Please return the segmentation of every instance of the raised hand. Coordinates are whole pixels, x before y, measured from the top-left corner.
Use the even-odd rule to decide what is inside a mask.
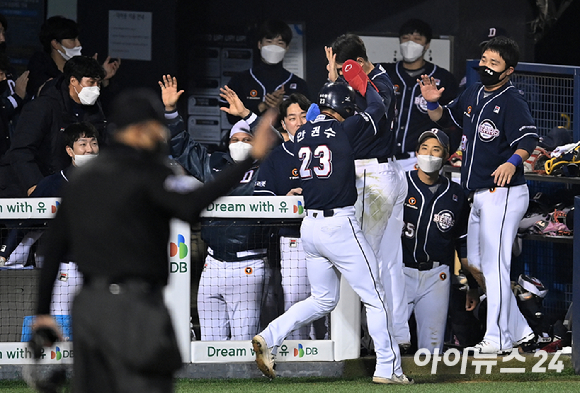
[[[332,47],[326,47],[325,45],[325,51],[326,57],[328,61],[327,68],[328,74],[328,78],[331,82],[335,82],[338,78],[338,73],[336,63],[336,54],[333,53]]]
[[[425,75],[421,75],[420,79],[416,79],[420,87],[422,96],[424,97],[426,101],[431,102],[437,102],[441,97],[445,87],[439,89],[437,86],[434,78],[424,74]]]
[[[243,118],[247,117],[250,113],[250,109],[247,109],[236,93],[226,85],[222,88],[220,88],[220,96],[224,99],[229,103],[229,107],[221,107],[220,109],[225,112],[231,115],[236,116]]]
[[[176,77],[172,77],[168,74],[169,75],[163,75],[162,80],[158,82],[161,89],[161,95],[163,103],[167,112],[171,112],[175,111],[178,101],[180,97],[184,92],[184,90],[177,90],[177,81]]]

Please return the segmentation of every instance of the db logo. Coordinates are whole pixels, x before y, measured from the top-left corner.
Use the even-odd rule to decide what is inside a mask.
[[[467,109],[467,114],[471,114],[472,110],[472,106],[468,106]]]
[[[244,270],[247,275],[251,275],[253,273],[253,269],[250,267],[246,267]]]
[[[257,94],[257,90],[253,89],[255,90],[251,90],[250,92],[250,96],[252,97],[256,97],[258,93]]]
[[[417,203],[417,201],[414,197],[410,197],[408,200],[408,203],[413,206]]]

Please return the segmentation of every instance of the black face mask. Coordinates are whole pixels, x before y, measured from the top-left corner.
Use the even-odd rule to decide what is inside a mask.
[[[8,80],[2,80],[4,81],[0,81],[0,94],[4,93],[8,88]]]
[[[497,84],[505,78],[500,78],[501,74],[506,70],[499,72],[495,71],[488,67],[484,66],[478,66],[478,73],[480,77],[480,80],[484,86],[492,86]]]

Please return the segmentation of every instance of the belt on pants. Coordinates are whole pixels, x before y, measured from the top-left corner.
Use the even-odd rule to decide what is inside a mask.
[[[438,267],[442,264],[438,262],[421,262],[423,263],[419,263],[415,266],[407,266],[406,264],[406,267],[416,269],[420,271],[425,271],[430,270]]]
[[[328,217],[333,217],[335,214],[335,210],[333,209],[318,210],[312,209],[306,209],[306,216],[311,217],[317,218]]]
[[[385,157],[377,158],[378,163],[387,163],[392,162],[394,161],[396,157],[394,156],[388,156],[390,157]]]

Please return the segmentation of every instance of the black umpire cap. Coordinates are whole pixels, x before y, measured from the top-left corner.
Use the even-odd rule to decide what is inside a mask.
[[[142,88],[137,89],[125,90],[118,95],[113,102],[113,109],[110,121],[115,125],[117,130],[123,129],[130,125],[153,120],[165,125],[164,108],[163,104],[158,95],[150,89]]]

